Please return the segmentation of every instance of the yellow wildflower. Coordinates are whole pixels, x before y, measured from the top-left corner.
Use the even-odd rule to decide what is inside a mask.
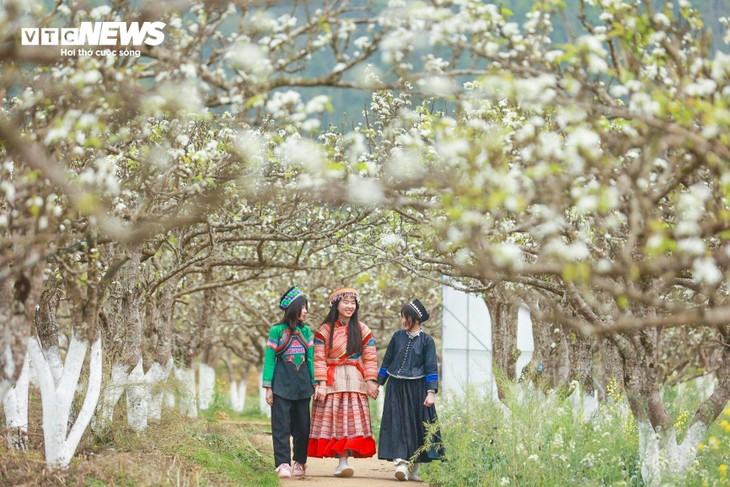
[[[689,417],[689,413],[682,411],[677,417],[674,423],[675,430],[676,429],[683,429],[684,425],[686,424]]]
[[[726,420],[722,420],[724,421],[721,421],[720,425],[722,428],[726,433],[730,433],[730,422]]]
[[[699,443],[698,446],[698,451],[703,451],[705,447],[706,446],[702,443]]]
[[[723,476],[727,474],[728,469],[728,465],[726,464],[722,464],[718,466],[718,470],[720,474],[721,475]]]

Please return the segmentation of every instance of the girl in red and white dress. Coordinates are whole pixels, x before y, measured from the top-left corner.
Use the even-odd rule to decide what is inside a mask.
[[[376,349],[372,333],[368,326],[358,320],[359,296],[356,290],[351,288],[339,288],[329,296],[330,312],[314,336],[314,376],[317,383],[314,399],[308,453],[312,457],[335,457],[340,459],[334,475],[340,477],[350,477],[354,475],[354,469],[348,462],[349,457],[363,458],[372,456],[377,452],[372,434],[368,397],[377,398],[378,394],[377,378],[378,374]]]

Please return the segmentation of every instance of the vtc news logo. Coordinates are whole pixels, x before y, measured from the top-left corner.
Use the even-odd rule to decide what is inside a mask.
[[[158,22],[82,22],[79,28],[21,28],[21,46],[103,46],[128,45],[139,46],[143,45],[154,46],[160,45],[164,41],[165,35],[163,31],[166,23],[157,21]]]

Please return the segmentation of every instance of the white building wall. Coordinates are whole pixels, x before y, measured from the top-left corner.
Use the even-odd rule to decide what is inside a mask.
[[[444,284],[442,288],[443,317],[442,340],[442,358],[441,371],[443,392],[447,395],[463,395],[468,387],[477,392],[497,398],[496,386],[492,372],[492,361],[491,320],[487,306],[481,297],[463,292]],[[518,315],[518,333],[517,344],[521,354],[517,362],[517,375],[531,359],[534,348],[529,310],[526,306],[521,306]]]

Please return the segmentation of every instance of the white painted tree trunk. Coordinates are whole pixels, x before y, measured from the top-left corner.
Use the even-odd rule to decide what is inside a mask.
[[[59,382],[62,374],[64,366],[63,362],[61,358],[61,352],[58,346],[54,345],[45,349],[44,353],[49,367],[55,383]]]
[[[657,436],[649,422],[642,421],[638,423],[640,468],[643,481],[647,487],[655,487],[660,485],[661,475],[659,461],[659,442]]]
[[[582,387],[575,381],[575,389],[569,397],[573,409],[574,417],[584,422],[588,421],[594,413],[598,410],[599,402],[596,393],[590,394],[584,392]]]
[[[245,406],[245,402],[247,390],[247,382],[245,379],[238,381],[232,380],[229,387],[230,393],[230,399],[231,407],[234,412],[243,413]]]
[[[7,393],[10,389],[12,387],[12,383],[10,380],[4,379],[0,379],[0,398],[4,399]]]
[[[215,386],[215,369],[204,363],[200,363],[199,368],[199,381],[198,392],[199,408],[202,410],[207,410],[211,405],[213,401]]]
[[[195,372],[193,368],[188,368],[184,367],[175,367],[175,376],[179,382],[179,388],[178,401],[180,411],[187,416],[193,418],[197,417],[197,409],[195,383]]]
[[[128,378],[127,367],[122,364],[113,364],[110,380],[104,389],[102,396],[100,412],[98,416],[91,425],[96,432],[112,424],[115,407],[124,391]]]
[[[97,339],[92,345],[89,358],[89,376],[87,392],[80,410],[73,425],[68,432],[68,424],[74,396],[85,359],[88,342],[72,335],[62,373],[56,384],[50,365],[42,350],[39,342],[35,339],[31,340],[29,347],[33,366],[36,370],[40,387],[42,401],[44,438],[46,462],[51,468],[67,468],[75,452],[80,440],[90,421],[98,402],[101,390],[102,372],[101,339]]]
[[[270,418],[271,416],[271,408],[266,401],[266,389],[262,387],[259,387],[259,408],[260,412]]]
[[[29,382],[30,354],[26,353],[20,375],[14,386],[8,390],[3,400],[3,405],[6,422],[8,444],[10,448],[27,451],[28,427],[28,402]]]
[[[48,363],[55,381],[58,382],[58,381],[63,370],[63,363],[61,359],[61,354],[58,346],[53,346],[48,348],[44,349],[44,354],[47,358]],[[29,377],[29,385],[35,387],[39,387],[36,370],[31,364],[28,369]]]
[[[173,362],[171,358],[164,366],[157,362],[153,363],[147,373],[147,378],[151,395],[148,406],[148,421],[160,421],[163,399],[166,394],[173,399],[173,403],[169,406],[174,408],[174,396],[168,391],[159,389],[163,383],[167,380],[172,370]]]
[[[638,426],[639,434],[639,453],[642,479],[647,487],[657,487],[663,485],[663,481],[670,477],[682,478],[686,475],[697,454],[699,445],[707,431],[708,425],[698,421],[690,426],[681,444],[677,443],[676,432],[673,427],[666,430],[655,431],[649,422],[639,422]]]
[[[147,429],[148,407],[151,397],[148,379],[144,372],[142,359],[140,359],[129,375],[129,380],[126,392],[127,418],[128,424],[136,431],[143,431]]]
[[[13,382],[7,378],[14,377],[15,367],[15,363],[13,357],[13,349],[7,344],[6,347],[2,350],[5,366],[0,377],[4,377],[0,381],[0,399],[4,399],[7,393],[13,386]]]
[[[163,401],[165,405],[166,406],[170,408],[174,408],[176,404],[176,396],[174,392],[172,391],[167,390],[163,392]]]

